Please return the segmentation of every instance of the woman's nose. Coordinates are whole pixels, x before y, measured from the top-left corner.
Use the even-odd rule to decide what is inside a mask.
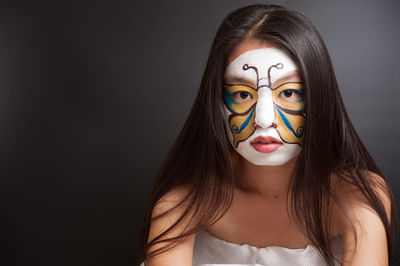
[[[267,128],[273,126],[273,124],[275,117],[274,107],[273,102],[271,89],[267,87],[261,87],[258,91],[258,100],[256,105],[255,114],[255,124],[260,127],[263,128]]]

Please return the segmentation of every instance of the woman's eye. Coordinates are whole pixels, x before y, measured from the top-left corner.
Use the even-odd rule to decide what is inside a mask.
[[[296,90],[291,89],[287,89],[283,91],[279,95],[283,101],[290,102],[295,102],[301,99],[302,95],[301,93]]]
[[[291,97],[293,95],[293,91],[289,90],[285,90],[283,93],[285,97]]]
[[[245,99],[249,96],[251,95],[247,92],[240,92],[239,95],[241,99]]]
[[[234,98],[237,103],[245,103],[251,101],[252,97],[251,93],[244,91],[240,91],[242,92],[237,92],[234,94]]]

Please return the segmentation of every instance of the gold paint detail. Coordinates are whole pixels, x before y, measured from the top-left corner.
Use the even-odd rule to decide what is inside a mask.
[[[233,85],[225,84],[224,86],[226,91],[230,94],[238,94],[241,92],[245,92],[249,93],[252,97],[248,102],[242,103],[235,102],[234,99],[233,95],[228,97],[232,98],[232,102],[231,106],[227,106],[233,113],[240,114],[246,113],[252,105],[257,102],[258,98],[258,95],[256,91],[252,88],[248,86],[244,85]]]
[[[246,115],[231,115],[229,118],[229,125],[234,138],[233,143],[235,148],[237,148],[239,143],[246,140],[247,139],[254,133],[255,129],[254,125],[255,117],[255,104],[249,111]]]
[[[274,123],[277,125],[277,129],[280,136],[285,143],[290,143],[302,145],[303,136],[305,116],[305,104],[303,84],[300,82],[289,82],[281,85],[272,91],[273,99],[275,106],[275,119]],[[300,92],[298,99],[292,102],[290,101],[285,101],[284,98],[280,97],[282,92],[286,90],[294,90]]]

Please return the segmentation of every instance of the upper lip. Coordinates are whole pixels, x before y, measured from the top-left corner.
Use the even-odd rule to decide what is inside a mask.
[[[275,138],[268,136],[260,136],[258,137],[253,140],[252,140],[250,144],[259,143],[274,143],[281,144],[283,143]]]

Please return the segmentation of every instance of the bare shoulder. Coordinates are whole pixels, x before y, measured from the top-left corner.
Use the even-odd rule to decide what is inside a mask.
[[[152,210],[152,220],[149,233],[149,242],[159,236],[161,236],[156,240],[167,240],[167,241],[156,244],[150,247],[149,252],[165,247],[172,243],[167,239],[179,236],[190,227],[191,210],[185,216],[185,212],[189,205],[189,196],[190,189],[186,186],[181,186],[170,191],[160,198]],[[183,242],[166,251],[147,260],[147,265],[151,266],[166,265],[190,265],[192,261],[195,233],[185,238]],[[173,227],[169,229],[172,225]]]
[[[342,265],[388,265],[388,257],[386,233],[383,223],[381,219],[359,188],[352,184],[340,181],[335,177],[337,181],[333,187],[335,199],[332,218],[335,229],[342,238],[342,242],[343,246],[342,251]],[[382,203],[388,217],[390,220],[391,208],[391,201],[390,190],[385,180],[380,176],[371,172],[365,172],[365,178],[369,180],[371,190],[375,193]]]
[[[350,211],[353,209],[367,209],[374,212],[372,207],[369,202],[360,190],[356,186],[343,181],[339,180],[337,176],[333,175],[332,187],[336,198],[339,202],[335,203],[335,207],[340,209],[344,209]],[[385,179],[379,175],[375,173],[371,172],[365,172],[365,175],[371,185],[371,189],[376,193],[378,197],[382,202],[389,219],[390,219],[391,201],[391,193],[388,185]],[[343,205],[338,207],[338,204]]]
[[[189,195],[190,191],[190,187],[188,186],[180,186],[175,188],[168,192],[159,199],[154,208],[153,211],[159,212],[174,206],[178,203],[184,200]]]

